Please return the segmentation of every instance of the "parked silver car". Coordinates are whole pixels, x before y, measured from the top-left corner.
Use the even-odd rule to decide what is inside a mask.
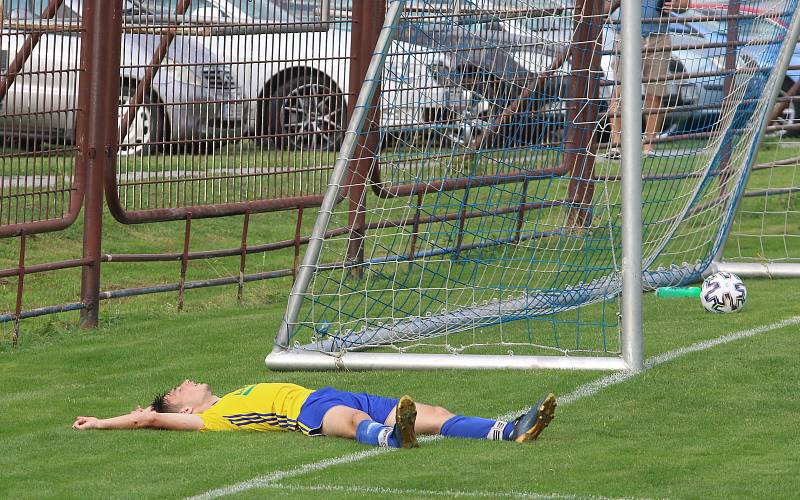
[[[314,31],[307,26],[321,19],[320,9],[323,3],[316,0],[194,0],[187,15],[189,22],[231,27],[248,26],[248,30],[203,37],[202,44],[229,63],[246,100],[252,103],[251,123],[253,135],[273,140],[285,148],[336,150],[340,145],[346,123],[351,57],[351,0],[334,0],[330,5],[334,16],[326,29]],[[396,40],[386,61],[386,74],[381,95],[381,125],[393,135],[422,131],[430,132],[432,121],[442,112],[466,112],[472,104],[464,88],[440,86],[432,72],[447,55],[428,47],[415,45],[402,40]],[[169,0],[148,0],[152,3],[170,4]]]
[[[206,146],[226,137],[238,137],[247,117],[247,107],[241,101],[241,94],[229,69],[192,37],[176,36],[170,45],[160,68],[156,71],[150,91],[138,107],[126,134],[121,140],[119,156],[153,153],[160,148],[177,145]],[[77,31],[46,31],[0,104],[0,134],[5,139],[25,140],[33,142],[69,142],[74,141],[79,73],[77,69],[81,40]],[[161,35],[141,33],[124,32],[122,36],[121,68],[120,118],[127,112],[134,92],[152,59]],[[44,22],[41,17],[45,2],[37,0],[4,0],[3,5],[6,22],[0,36],[0,74],[5,73],[27,36],[24,29],[13,29],[17,24]],[[66,0],[55,16],[56,25],[74,26],[79,23],[83,0]],[[125,0],[126,25],[137,17],[155,14],[139,0]]]

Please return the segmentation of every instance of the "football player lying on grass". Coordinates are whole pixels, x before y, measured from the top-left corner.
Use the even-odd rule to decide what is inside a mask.
[[[458,416],[443,408],[424,404],[417,404],[408,396],[396,399],[361,393],[344,392],[328,387],[318,390],[310,390],[290,383],[263,383],[245,386],[221,397],[215,396],[207,384],[186,380],[172,390],[157,396],[148,408],[138,408],[131,413],[106,419],[78,416],[72,427],[76,429],[127,429],[150,428],[175,430],[224,431],[297,431],[309,436],[322,435],[343,437],[374,446],[407,448],[418,447],[416,434],[438,434],[442,436],[523,442],[535,440],[553,419],[556,406],[555,395],[548,394],[512,423],[476,417]]]

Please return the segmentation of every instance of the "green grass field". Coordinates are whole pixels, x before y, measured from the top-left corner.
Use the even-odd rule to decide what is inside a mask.
[[[184,311],[177,313],[175,292],[102,303],[100,329],[77,330],[77,312],[23,321],[19,346],[10,346],[11,324],[0,324],[0,498],[173,498],[197,495],[221,488],[232,497],[329,498],[620,498],[794,498],[798,490],[800,403],[795,385],[800,376],[800,306],[797,301],[800,280],[748,280],[749,302],[739,315],[710,315],[693,300],[645,298],[645,351],[651,368],[636,376],[615,382],[602,372],[515,371],[278,373],[268,371],[263,364],[284,311],[290,278],[247,284],[243,302],[236,302],[236,286],[188,291]],[[425,442],[419,450],[382,452],[339,438],[307,438],[299,434],[189,433],[155,431],[77,432],[70,427],[76,415],[110,416],[128,411],[185,378],[207,381],[219,394],[257,381],[285,381],[396,396],[407,393],[424,402],[445,406],[457,413],[495,417],[516,415],[547,390],[563,398],[556,419],[538,441],[529,445],[448,439]],[[182,223],[123,227],[107,217],[103,252],[177,252],[182,248]],[[27,276],[25,308],[77,300],[80,287],[76,270]],[[127,265],[111,263],[103,266],[105,288],[177,282],[178,262]],[[192,249],[234,248],[240,243],[241,218],[193,221]],[[82,231],[80,222],[63,233],[30,237],[30,262],[77,257]],[[254,215],[250,243],[292,238],[293,216]],[[238,258],[191,262],[187,280],[226,276],[238,272]],[[247,272],[291,267],[292,251],[250,256]],[[0,268],[16,266],[15,240],[0,241]],[[10,279],[0,282],[3,310],[13,308],[17,281]],[[695,351],[679,350],[737,332],[747,332],[746,337]],[[310,230],[314,217],[306,217],[303,232]]]
[[[69,426],[76,415],[108,416],[125,412],[185,377],[205,380],[222,392],[252,381],[290,381],[314,387],[330,384],[344,389],[394,395],[408,392],[419,400],[447,406],[455,412],[495,416],[518,412],[547,389],[564,396],[604,373],[538,372],[271,373],[262,364],[284,307],[279,303],[207,309],[190,297],[187,313],[133,311],[122,314],[96,331],[75,330],[4,353],[0,369],[0,409],[4,423],[0,438],[0,494],[6,498],[33,497],[183,497],[282,471],[293,471],[288,477],[238,495],[248,497],[371,498],[387,487],[408,498],[485,494],[491,497],[543,494],[585,497],[733,498],[791,498],[798,489],[797,466],[800,456],[796,434],[800,419],[800,403],[795,396],[800,352],[798,324],[674,359],[631,379],[562,406],[553,424],[537,442],[528,446],[480,441],[442,440],[426,443],[418,450],[393,452],[297,474],[304,465],[340,460],[369,448],[336,437],[311,439],[297,434],[207,434],[152,431],[74,432]],[[732,332],[750,329],[800,315],[794,294],[787,293],[798,281],[749,281],[750,302],[740,315],[710,316],[694,303],[657,300],[649,294],[646,301],[646,355],[650,357]]]

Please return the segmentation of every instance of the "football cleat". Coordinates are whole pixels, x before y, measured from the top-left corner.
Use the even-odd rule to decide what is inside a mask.
[[[415,424],[417,413],[415,403],[411,397],[406,395],[399,399],[396,409],[396,421],[394,427],[393,434],[400,444],[400,448],[414,448],[419,447],[416,436],[415,428]]]
[[[537,439],[539,435],[549,424],[553,420],[555,411],[557,405],[555,396],[552,392],[541,399],[526,413],[518,417],[513,423],[513,428],[510,439],[520,443]]]

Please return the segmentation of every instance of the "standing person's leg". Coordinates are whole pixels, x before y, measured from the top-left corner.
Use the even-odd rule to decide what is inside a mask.
[[[669,74],[669,64],[671,57],[671,39],[669,35],[663,34],[653,34],[644,39],[643,47],[647,49],[643,56],[642,62],[644,82],[644,108],[651,111],[646,112],[645,120],[644,141],[643,151],[647,154],[655,151],[655,145],[649,142],[662,132],[666,114],[664,98],[667,94],[667,83],[665,79]]]
[[[655,145],[650,141],[656,137],[662,132],[665,119],[665,112],[661,110],[657,111],[652,111],[647,113],[645,123],[643,153],[648,154],[655,151]],[[663,103],[661,96],[649,94],[645,94],[644,103],[645,109],[658,109],[662,107]]]
[[[614,160],[620,156],[622,119],[621,115],[620,96],[620,87],[619,83],[613,86],[612,98],[609,104],[608,113],[610,117],[611,132],[610,139],[611,146],[610,157]],[[616,80],[619,82],[621,75],[621,52],[620,34],[615,35],[614,47],[615,70]]]
[[[615,85],[613,91],[608,113],[611,117],[611,133],[610,137],[611,149],[611,156],[615,158],[619,157],[619,152],[621,148],[621,137],[622,121],[620,103],[620,92],[619,85]]]

